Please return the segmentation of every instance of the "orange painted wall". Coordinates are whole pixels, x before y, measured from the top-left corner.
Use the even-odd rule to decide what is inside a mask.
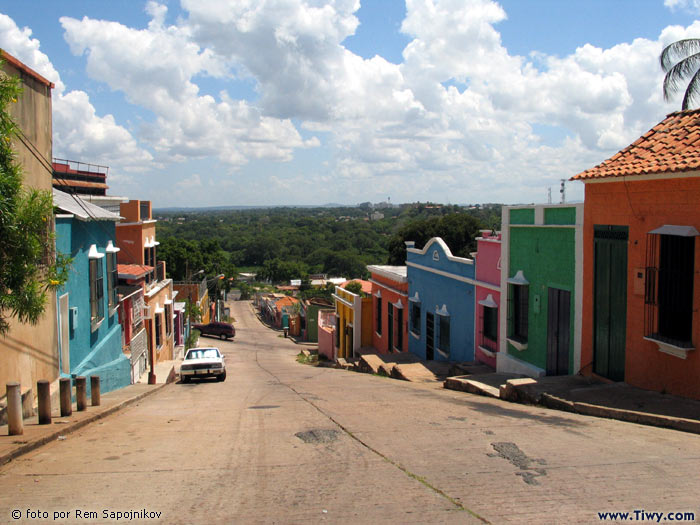
[[[646,264],[646,237],[648,232],[666,224],[693,226],[700,231],[700,178],[687,178],[586,183],[584,213],[584,275],[582,349],[581,362],[582,374],[592,374],[593,348],[594,225],[616,225],[629,226],[627,286],[627,311],[625,373],[625,382],[636,387],[700,399],[700,319],[700,274],[700,240],[696,239],[693,317],[693,343],[697,349],[688,353],[686,360],[659,352],[657,344],[644,340],[644,294],[635,283],[637,272],[643,270]]]

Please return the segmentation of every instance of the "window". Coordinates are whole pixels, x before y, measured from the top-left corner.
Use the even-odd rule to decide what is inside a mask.
[[[439,334],[438,349],[447,354],[449,354],[450,348],[450,317],[446,315],[440,315],[438,311],[439,325]]]
[[[483,306],[483,334],[485,338],[495,342],[497,339],[498,315],[498,309],[496,308]]]
[[[402,351],[403,343],[403,308],[397,308],[396,312],[397,312],[396,318],[395,335],[394,340],[395,344],[394,348],[399,351]]]
[[[411,307],[410,311],[411,325],[411,330],[415,335],[420,335],[421,321],[421,303],[417,301],[410,301]]]
[[[155,329],[155,337],[156,347],[159,348],[162,346],[162,333],[161,335],[162,327],[161,314],[157,314],[154,316],[155,322],[154,321]]]
[[[512,322],[510,338],[522,343],[527,342],[528,336],[528,313],[529,285],[511,284],[511,290]]]
[[[376,296],[376,333],[381,335],[382,331],[382,305],[381,296]]]
[[[88,254],[89,262],[90,298],[90,310],[91,322],[94,330],[97,324],[104,318],[104,282],[102,260],[104,254],[98,253],[95,245],[92,245]]]
[[[106,253],[107,265],[107,278],[108,294],[109,308],[116,308],[118,302],[116,284],[117,286],[118,278],[117,259],[116,253]]]
[[[165,306],[165,320],[166,334],[170,335],[171,333],[172,335],[172,325],[173,327],[172,318],[172,305],[166,303]]]
[[[651,232],[647,238],[647,252],[645,294],[645,337],[681,348],[692,348],[693,294],[695,237],[698,233],[695,228],[678,226],[665,226]]]
[[[336,348],[340,348],[340,326],[341,328],[340,318],[338,314],[336,312],[335,321],[335,346]]]

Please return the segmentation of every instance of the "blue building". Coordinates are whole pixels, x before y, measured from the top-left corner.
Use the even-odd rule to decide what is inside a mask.
[[[474,361],[474,347],[475,320],[474,316],[475,270],[474,260],[453,256],[449,248],[440,237],[429,239],[423,249],[416,249],[413,242],[407,242],[407,251],[408,307],[409,351],[426,360],[451,361]]]
[[[59,331],[59,354],[61,377],[99,375],[103,393],[129,385],[131,381],[130,359],[122,352],[122,332],[117,313],[119,303],[117,295],[117,253],[119,249],[114,246],[115,234],[115,223],[120,219],[119,215],[112,213],[72,195],[53,189],[55,213],[57,251],[72,258],[68,281],[57,291]]]

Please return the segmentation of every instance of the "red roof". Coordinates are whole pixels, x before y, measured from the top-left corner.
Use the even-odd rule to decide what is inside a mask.
[[[39,81],[41,83],[51,88],[55,87],[54,83],[51,82],[15,57],[11,55],[4,50],[0,49],[0,57],[8,63],[12,65],[19,70],[20,70]]]
[[[288,306],[295,305],[293,304],[299,303],[299,300],[293,297],[288,296],[286,297],[281,298],[275,302],[275,306],[277,310],[281,311],[283,307]]]
[[[353,280],[347,281],[341,284],[340,287],[344,288],[350,283],[355,282],[359,282],[362,286],[362,291],[366,294],[371,294],[372,290],[372,283],[369,281],[359,279],[355,279]]]
[[[128,278],[137,279],[144,276],[148,273],[152,271],[155,267],[150,266],[135,264],[117,264],[118,275],[124,278]]]
[[[672,113],[632,144],[597,166],[575,175],[571,180],[585,180],[625,176],[694,171],[700,169],[700,109]]]

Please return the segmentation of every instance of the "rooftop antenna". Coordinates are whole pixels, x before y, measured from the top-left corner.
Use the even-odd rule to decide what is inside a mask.
[[[561,192],[561,202],[562,204],[566,203],[565,185],[566,179],[560,179],[561,181],[560,194]]]
[[[552,190],[550,186],[548,189],[548,204],[552,204]]]

